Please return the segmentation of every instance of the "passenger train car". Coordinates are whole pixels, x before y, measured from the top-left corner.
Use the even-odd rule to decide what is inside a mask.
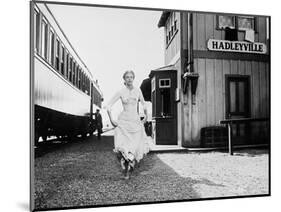
[[[46,141],[48,137],[55,136],[58,138],[66,136],[72,138],[79,135],[86,136],[93,133],[95,129],[93,115],[97,108],[101,108],[101,104],[103,100],[103,96],[98,84],[85,64],[79,56],[73,47],[48,6],[43,3],[35,3],[31,5],[34,12],[33,23],[33,41],[32,45],[34,50],[33,61],[33,87],[34,91],[33,96],[34,107],[35,145],[37,145],[39,140]]]

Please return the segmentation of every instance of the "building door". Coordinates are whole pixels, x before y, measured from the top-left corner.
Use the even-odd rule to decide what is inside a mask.
[[[226,118],[229,119],[234,119],[245,118],[250,117],[250,99],[249,84],[250,78],[249,76],[241,75],[227,75],[226,78]],[[246,141],[247,137],[249,134],[249,125],[244,123],[240,123],[236,124],[233,124],[232,128],[233,130],[233,137],[236,144],[243,144],[248,141]]]
[[[160,72],[155,75],[152,80],[152,90],[151,88],[152,94],[152,117],[154,124],[154,133],[155,137],[154,137],[156,145],[177,145],[177,107],[175,99],[175,93],[177,85],[176,72],[172,71],[173,72],[166,71],[164,72]]]

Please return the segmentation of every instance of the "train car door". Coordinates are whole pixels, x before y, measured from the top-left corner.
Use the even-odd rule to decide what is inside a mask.
[[[172,70],[168,71],[167,70],[163,71],[158,71],[153,74],[151,82],[152,117],[153,123],[153,133],[156,146],[157,145],[177,145],[177,107],[175,99],[175,94],[177,86],[177,75],[176,70]]]
[[[245,118],[250,117],[250,95],[249,88],[250,78],[249,76],[233,75],[227,75],[226,78],[226,118],[229,119],[234,119]],[[236,145],[237,144],[245,144],[247,141],[247,136],[248,136],[250,132],[249,131],[250,129],[248,124],[243,123],[239,123],[237,124],[233,124],[232,128],[233,130],[233,137]]]

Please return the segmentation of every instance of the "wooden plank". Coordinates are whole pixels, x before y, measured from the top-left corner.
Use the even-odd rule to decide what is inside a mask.
[[[197,48],[199,50],[206,50],[206,42],[205,25],[205,14],[202,14],[198,13],[197,16],[197,20],[198,18],[197,22],[198,26],[197,27],[197,36],[198,34],[197,38],[198,42],[197,40],[198,45]]]
[[[238,61],[236,60],[232,60],[230,61],[231,67],[230,65],[231,74],[237,75],[238,73]]]
[[[224,118],[223,107],[224,109],[224,105],[223,90],[224,92],[223,85],[223,81],[224,81],[223,77],[222,60],[215,60],[215,98],[215,115],[216,113],[215,120],[215,124],[218,124],[219,120],[223,119]]]
[[[198,131],[201,127],[206,125],[207,116],[206,107],[207,109],[206,94],[206,69],[205,60],[203,59],[198,59],[198,71],[199,75],[197,91],[198,105],[198,110],[200,111],[198,114],[198,127],[197,129]]]
[[[266,96],[266,70],[265,63],[261,62],[259,64],[259,72],[260,90],[259,99],[260,111],[260,115],[261,117],[265,117],[266,115],[266,103],[267,105]]]
[[[191,104],[191,91],[189,94],[190,105],[191,109],[190,108],[191,118],[191,123],[190,131],[193,142],[197,141],[197,143],[200,139],[200,134],[199,121],[200,117],[198,116],[202,115],[199,113],[201,104],[200,98],[201,94],[204,90],[202,91],[202,84],[204,80],[204,76],[200,76],[199,74],[198,84],[196,94],[196,104],[194,105]],[[196,73],[202,73],[202,69],[200,70],[199,71],[198,59],[195,59],[194,62],[194,68]]]
[[[265,54],[260,54],[242,53],[225,52],[215,51],[196,50],[194,50],[193,53],[193,57],[196,58],[200,58],[217,59],[221,59],[236,60],[240,60],[257,61],[261,61],[268,62],[270,58],[269,55]]]
[[[214,29],[214,38],[219,40],[223,40],[224,39],[222,35],[222,30],[217,30],[217,16],[215,15],[213,15]]]
[[[197,27],[198,29],[197,18],[197,13],[193,13],[193,18],[192,23],[193,21],[192,25],[193,29],[193,36],[192,34],[193,40],[193,49],[197,50],[198,48],[198,39],[197,41],[198,36],[197,31],[198,31]]]
[[[225,89],[226,91],[225,79],[225,75],[230,74],[230,61],[228,60],[224,60],[222,61],[223,75],[223,86],[222,84],[223,88],[222,86],[223,96],[223,100],[224,104],[223,111],[224,116],[226,119],[226,94]]]
[[[207,40],[213,38],[214,38],[214,25],[213,16],[215,15],[211,14],[205,14],[205,46],[207,41]],[[206,50],[206,47],[205,48]]]
[[[206,59],[206,97],[207,105],[206,103],[207,122],[206,120],[207,126],[210,126],[215,125],[215,112],[214,101],[215,97],[214,88],[214,61],[210,59]]]
[[[269,90],[270,88],[270,68],[269,63],[266,63],[266,71],[265,75],[266,89],[266,103],[267,101],[266,108],[266,116],[269,116],[270,98]]]
[[[243,61],[239,60],[238,63],[238,74],[243,75],[245,75],[245,70],[246,68],[245,61]]]
[[[260,111],[259,101],[260,91],[259,71],[259,69],[258,62],[252,61],[252,81],[253,85],[252,88],[253,109],[252,113],[254,118],[255,118],[259,117]]]
[[[260,42],[265,43],[266,41],[266,17],[257,17],[258,23],[257,22],[258,26],[258,40],[257,38],[258,42]]]
[[[265,117],[263,118],[244,118],[230,119],[220,120],[220,124],[236,123],[242,123],[257,122],[262,122],[269,121],[269,118]]]
[[[251,61],[245,61],[245,75],[246,75],[250,76],[250,83],[249,87],[250,91],[250,116],[254,115],[253,114],[253,100],[252,96],[253,92],[253,77],[250,75],[252,75],[252,65]]]

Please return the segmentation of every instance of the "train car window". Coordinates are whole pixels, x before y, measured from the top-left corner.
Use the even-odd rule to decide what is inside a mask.
[[[88,77],[86,75],[86,89],[85,90],[87,95],[88,93]]]
[[[66,67],[65,76],[67,80],[69,78],[68,74],[69,76],[69,54],[66,50]]]
[[[50,30],[50,35],[49,50],[50,48],[49,53],[49,60],[52,66],[54,66],[54,48],[55,42],[54,44],[55,39],[55,35],[53,31],[52,30],[51,28]]]
[[[88,77],[88,95],[90,95],[90,79]]]
[[[73,78],[72,76],[72,82],[75,86],[75,74],[76,64],[73,60],[73,71],[72,69],[73,76],[72,74]]]
[[[70,83],[72,80],[72,71],[73,61],[72,57],[70,57],[69,70],[69,79],[68,77]]]
[[[83,71],[82,76],[82,90],[84,93],[85,89],[85,76]]]
[[[65,67],[65,49],[62,45],[61,47],[61,73],[64,77],[65,73],[64,69]]]
[[[78,88],[81,89],[81,69],[80,67],[78,74]]]
[[[78,77],[79,73],[79,67],[80,69],[79,65],[77,65],[76,72],[76,80],[75,84],[78,89],[78,79],[79,75]]]
[[[46,20],[44,20],[43,18],[41,27],[42,33],[41,31],[42,35],[41,40],[42,41],[41,46],[42,47],[41,50],[41,54],[46,60],[47,58],[48,50],[47,46],[48,46],[47,40],[48,42],[48,26]]]
[[[90,95],[90,79],[88,77],[88,95]]]
[[[38,54],[39,50],[39,46],[40,30],[40,13],[36,10],[34,10],[34,42],[35,50]]]
[[[90,95],[89,82],[89,78],[87,76],[87,94]]]
[[[59,59],[60,60],[59,56],[60,54],[60,42],[57,38],[56,40],[56,47],[55,62],[55,67],[58,72],[59,72],[59,67],[60,63]]]

